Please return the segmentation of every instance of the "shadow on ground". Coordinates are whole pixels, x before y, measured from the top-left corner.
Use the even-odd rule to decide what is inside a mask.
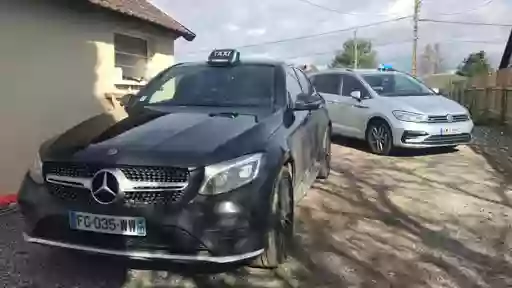
[[[457,287],[461,288],[486,287],[512,287],[512,265],[510,251],[510,226],[512,214],[506,182],[485,159],[465,147],[453,153],[431,154],[407,157],[380,157],[355,149],[333,145],[332,175],[325,181],[317,182],[308,194],[299,204],[294,245],[290,261],[275,271],[254,269],[238,266],[199,266],[171,265],[167,263],[119,262],[98,257],[84,256],[76,257],[63,251],[54,253],[66,253],[58,257],[46,249],[31,250],[27,276],[40,265],[33,261],[45,262],[45,277],[56,283],[87,283],[92,279],[99,281],[105,276],[105,284],[79,287],[252,287],[405,287]],[[60,267],[58,275],[48,272],[51,266]],[[96,273],[85,273],[91,266],[101,270]],[[62,281],[63,273],[72,280]]]
[[[408,287],[459,287],[463,288],[482,287],[512,287],[512,267],[508,244],[510,216],[512,212],[503,194],[504,188],[502,181],[485,161],[464,147],[453,153],[418,155],[406,158],[394,157],[380,157],[345,147],[333,147],[332,174],[328,180],[317,183],[300,205],[298,212],[297,234],[290,261],[275,271],[230,267],[227,272],[211,271],[201,274],[173,269],[173,272],[138,271],[149,276],[135,275],[132,279],[151,279],[152,286],[126,286],[131,287]]]
[[[483,163],[460,163],[469,166],[471,170],[446,169],[453,161],[464,160],[450,155],[444,155],[444,160],[431,157],[423,160],[423,165],[416,163],[408,167],[403,161],[383,160],[376,166],[369,161],[338,161],[333,164],[333,173],[342,177],[342,182],[334,177],[315,187],[318,193],[313,201],[302,208],[301,215],[304,230],[298,246],[303,248],[300,259],[309,266],[311,287],[335,287],[335,281],[343,286],[369,287],[430,287],[438,285],[442,287],[512,287],[512,275],[509,248],[506,242],[509,231],[508,202],[498,179],[492,178],[494,189],[480,191],[487,186],[479,186],[479,181],[489,181],[492,176],[484,177],[475,170],[488,168]],[[318,271],[324,272],[317,278]],[[459,170],[457,174],[449,170]],[[331,271],[331,275],[326,275],[326,271]]]

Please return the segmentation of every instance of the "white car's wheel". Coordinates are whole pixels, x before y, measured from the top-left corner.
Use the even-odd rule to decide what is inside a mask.
[[[369,123],[366,133],[366,139],[372,153],[379,155],[390,155],[394,149],[393,144],[393,138],[391,129],[385,121],[381,120],[377,120]]]

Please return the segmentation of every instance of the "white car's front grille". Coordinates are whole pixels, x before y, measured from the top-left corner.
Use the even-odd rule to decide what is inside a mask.
[[[461,122],[467,121],[469,120],[469,116],[465,114],[457,114],[455,115],[434,115],[428,116],[428,122],[431,123],[442,123]]]

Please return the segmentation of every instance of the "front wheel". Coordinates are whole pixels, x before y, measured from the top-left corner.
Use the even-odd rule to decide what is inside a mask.
[[[284,263],[288,256],[288,252],[293,235],[293,201],[291,197],[292,193],[292,178],[288,167],[283,167],[280,172],[272,193],[269,220],[270,218],[269,230],[266,236],[266,249],[250,266],[257,268],[271,269],[279,267],[277,265]]]
[[[386,122],[382,121],[375,121],[369,124],[366,134],[366,139],[370,148],[371,152],[378,155],[390,155],[393,149],[393,138],[391,130],[389,126]]]
[[[327,179],[330,173],[331,167],[331,130],[332,129],[328,128],[324,136],[322,147],[323,151],[322,154],[320,170],[318,174],[318,179]]]

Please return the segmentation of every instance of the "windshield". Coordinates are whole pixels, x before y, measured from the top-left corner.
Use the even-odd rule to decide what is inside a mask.
[[[382,96],[417,96],[434,95],[434,93],[425,85],[419,81],[412,77],[406,74],[394,73],[381,73],[379,74],[372,74],[362,75],[363,79],[370,85],[375,92]]]
[[[270,107],[273,99],[274,89],[274,67],[269,65],[246,64],[226,67],[210,66],[206,65],[182,66],[175,66],[153,80],[140,92],[140,102],[147,106],[158,105],[181,106],[214,106],[218,107],[235,106],[265,106]]]

